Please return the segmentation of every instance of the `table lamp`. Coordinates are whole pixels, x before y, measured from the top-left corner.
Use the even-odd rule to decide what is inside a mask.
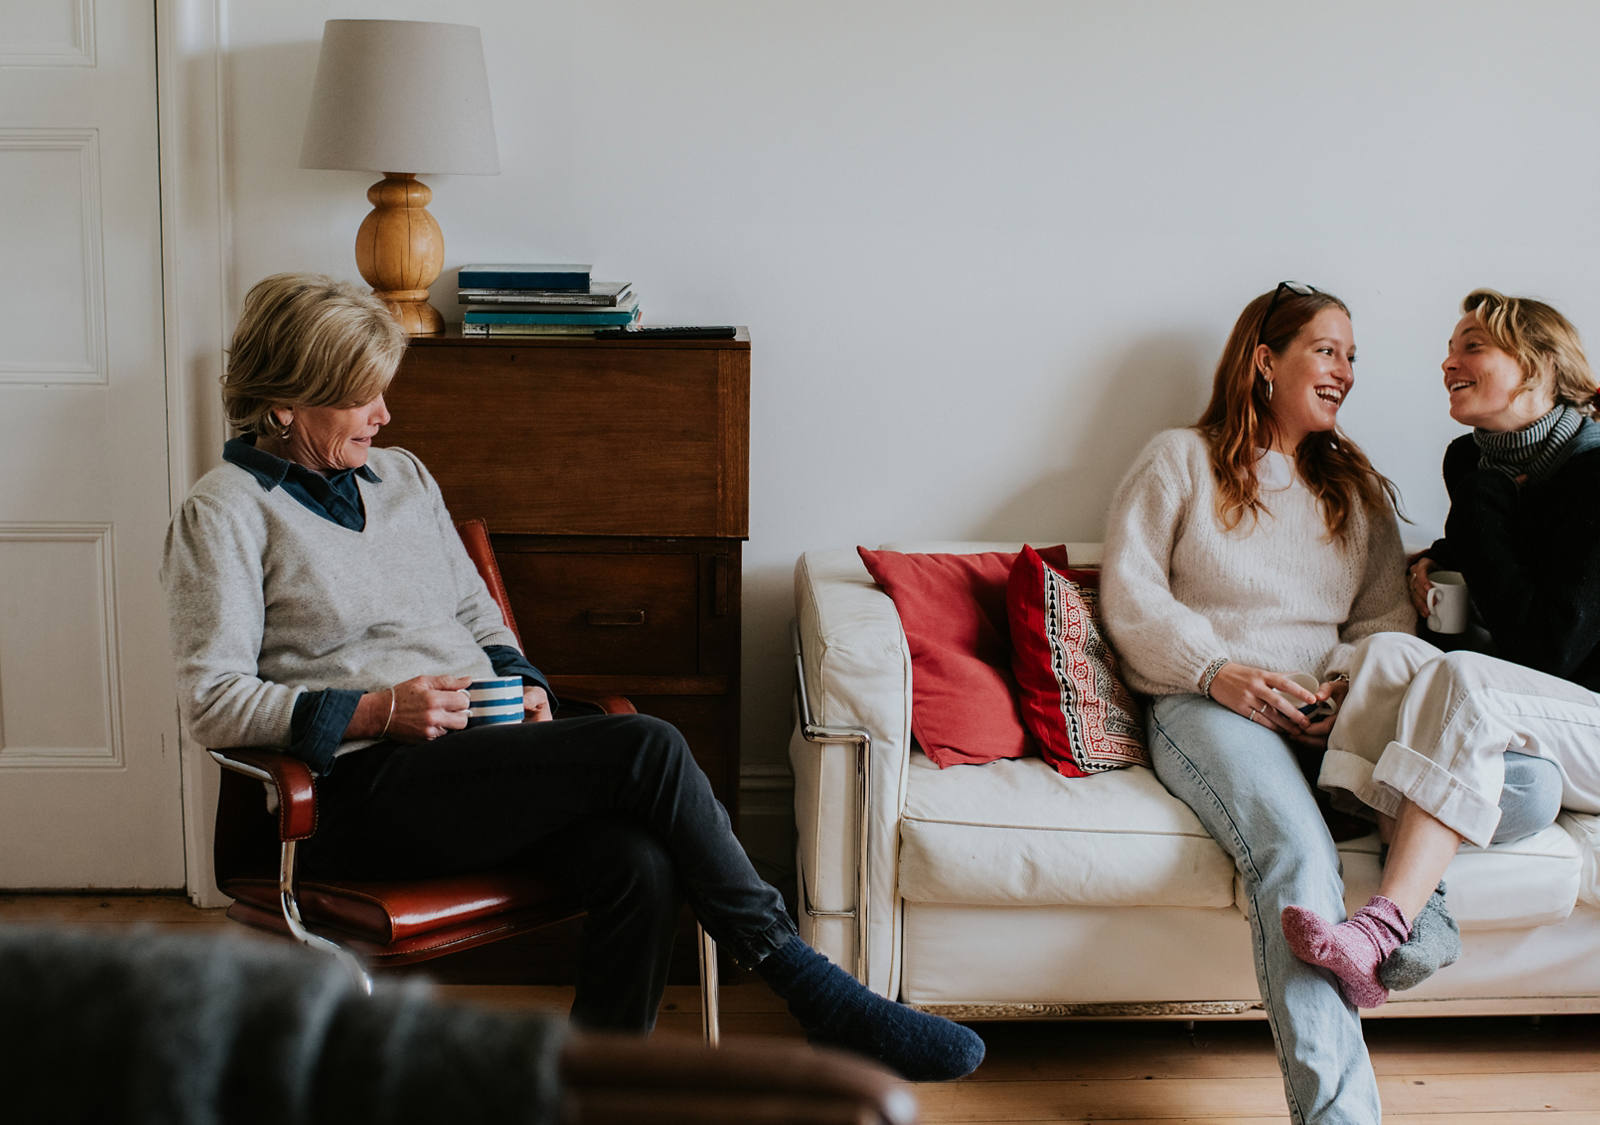
[[[379,171],[385,177],[366,192],[374,207],[358,229],[355,248],[358,270],[411,335],[438,334],[445,328],[441,314],[428,303],[428,288],[442,270],[444,245],[441,228],[426,208],[433,192],[415,178],[419,173],[498,174],[499,166],[480,31],[477,27],[431,22],[366,19],[326,20],[300,163],[305,168]]]

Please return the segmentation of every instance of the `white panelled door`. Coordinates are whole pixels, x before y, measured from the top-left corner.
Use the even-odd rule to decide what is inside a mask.
[[[154,16],[152,0],[0,0],[0,888],[176,888],[184,885],[179,756],[170,653],[157,571],[168,510],[168,444],[164,363]]]

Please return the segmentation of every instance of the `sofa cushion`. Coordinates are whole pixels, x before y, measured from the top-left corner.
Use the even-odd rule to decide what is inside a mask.
[[[1579,900],[1589,906],[1600,907],[1600,816],[1564,810],[1558,819],[1558,824],[1568,832],[1580,850],[1583,865],[1579,891]]]
[[[858,553],[876,583],[889,595],[901,620],[912,662],[912,734],[931,761],[942,767],[1020,757],[1033,749],[1019,715],[1010,665],[1009,631],[1006,620],[1005,587],[1016,552],[987,552],[975,554],[911,554],[860,547]],[[1065,547],[1047,548],[1044,553],[1063,569],[1067,566]]]
[[[1578,844],[1561,825],[1552,825],[1519,841],[1483,848],[1464,844],[1444,873],[1449,910],[1463,931],[1517,929],[1560,923],[1570,915],[1577,902],[1584,861]],[[1338,844],[1345,885],[1346,912],[1361,908],[1378,890],[1381,877],[1378,836],[1374,833]],[[1244,910],[1243,885],[1236,887],[1236,904]]]
[[[1137,767],[1068,780],[1038,757],[938,770],[924,757],[913,753],[908,770],[906,803],[901,820],[899,891],[909,901],[990,905],[1054,905],[1227,907],[1233,900],[1232,864],[1188,808],[1168,794],[1149,768]]]
[[[1080,777],[1110,769],[1150,762],[1143,743],[1143,726],[1130,693],[1118,673],[1115,655],[1105,642],[1095,620],[1099,574],[1098,570],[1060,570],[1045,562],[1033,548],[1024,545],[1012,568],[1005,595],[1011,642],[1011,666],[1017,684],[1019,708],[1024,725],[1039,747],[1042,757],[1066,777]]]

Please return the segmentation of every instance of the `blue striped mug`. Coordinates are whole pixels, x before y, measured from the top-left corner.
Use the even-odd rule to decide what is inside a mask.
[[[467,689],[469,700],[467,727],[471,728],[488,725],[521,722],[524,718],[523,680],[519,676],[472,681]]]

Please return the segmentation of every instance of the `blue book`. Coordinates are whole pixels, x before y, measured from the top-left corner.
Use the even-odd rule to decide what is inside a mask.
[[[468,325],[563,325],[598,327],[630,324],[639,316],[639,309],[635,306],[629,308],[562,311],[518,311],[486,310],[470,308],[463,314],[463,324]]]
[[[481,264],[464,266],[459,270],[458,287],[465,288],[589,290],[592,266],[585,264]]]

